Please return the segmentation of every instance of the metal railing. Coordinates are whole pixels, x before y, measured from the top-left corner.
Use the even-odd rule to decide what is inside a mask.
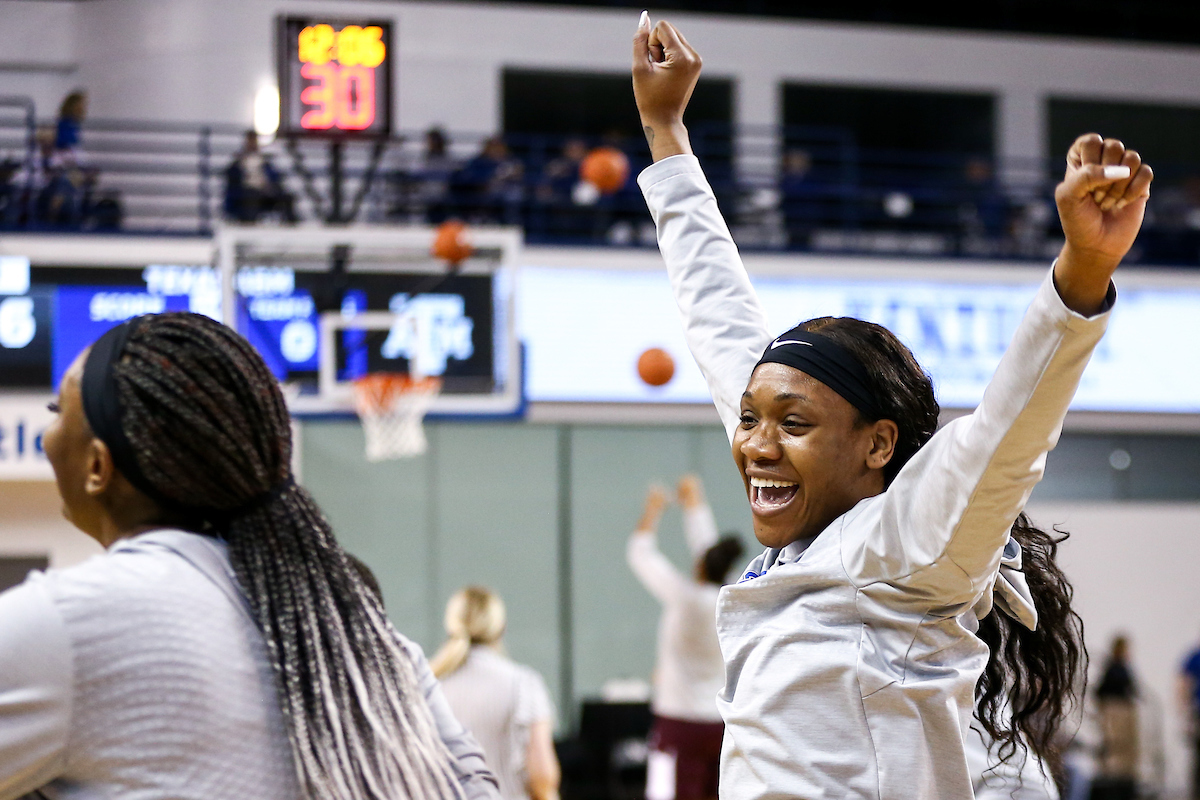
[[[691,130],[692,142],[738,243],[748,249],[998,258],[1042,258],[1055,253],[1062,239],[1051,195],[1061,167],[1031,159],[993,163],[986,155],[862,148],[848,130],[833,128],[762,128],[698,125]],[[521,224],[530,243],[653,246],[654,232],[634,177],[650,160],[641,140],[506,134],[501,157],[490,163],[479,157],[488,135],[453,133],[442,155],[428,156],[423,132],[373,142],[276,141],[262,150],[281,177],[288,213],[269,209],[242,218],[283,225],[292,218],[341,222],[436,223],[453,216],[474,223]],[[56,167],[50,152],[54,126],[36,122],[32,103],[25,98],[0,98],[0,173],[0,230],[117,230],[134,233],[207,234],[222,216],[239,213],[226,195],[228,170],[242,146],[244,130],[236,126],[89,120],[82,128],[82,158],[69,178],[80,183],[81,213],[69,220],[47,216],[45,195]],[[1156,196],[1131,261],[1200,266],[1200,168],[1156,163]],[[581,151],[603,144],[619,147],[628,157],[632,173],[623,187],[610,195],[580,189],[577,164],[563,156],[574,138]]]

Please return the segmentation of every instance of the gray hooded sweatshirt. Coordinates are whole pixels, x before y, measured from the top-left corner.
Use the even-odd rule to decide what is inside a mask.
[[[1032,301],[976,412],[947,424],[907,463],[884,493],[861,501],[815,537],[757,557],[738,584],[723,588],[716,614],[725,667],[725,683],[717,702],[726,726],[720,777],[721,798],[964,800],[974,797],[966,752],[974,689],[988,658],[988,648],[975,636],[978,620],[997,603],[1028,622],[1034,613],[1019,568],[1019,553],[1005,553],[1010,527],[1040,478],[1081,375],[1106,326],[1113,289],[1104,312],[1088,319],[1065,308],[1049,274]],[[658,228],[658,237],[689,342],[731,440],[739,419],[740,399],[759,356],[771,340],[761,307],[696,158],[676,155],[648,167],[638,179]]]

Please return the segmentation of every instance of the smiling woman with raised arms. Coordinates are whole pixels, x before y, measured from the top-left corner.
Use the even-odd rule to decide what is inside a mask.
[[[1139,230],[1152,175],[1135,151],[1091,133],[1074,142],[1056,198],[1067,243],[1035,297],[977,410],[936,432],[938,409],[931,382],[907,349],[884,327],[849,318],[818,318],[773,338],[709,186],[691,150],[682,117],[700,71],[700,57],[668,22],[651,28],[644,14],[634,39],[633,89],[655,163],[638,177],[652,215],[689,341],[728,433],[752,510],[756,537],[767,549],[718,600],[718,628],[727,679],[717,701],[726,725],[720,791],[724,798],[971,798],[973,789],[965,752],[971,714],[1010,756],[1026,742],[1041,758],[1053,760],[1053,737],[1085,657],[1068,584],[1054,562],[1056,540],[1029,524],[1021,512],[1056,440],[1081,374],[1104,330],[1115,295],[1110,279]]]

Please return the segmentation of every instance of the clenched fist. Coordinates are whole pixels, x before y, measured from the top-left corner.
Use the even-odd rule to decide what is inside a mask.
[[[1069,308],[1085,315],[1093,314],[1102,307],[1112,275],[1132,245],[1141,227],[1153,172],[1136,151],[1126,148],[1122,142],[1093,133],[1078,137],[1068,152],[1065,178],[1056,188],[1055,197],[1066,242],[1055,269],[1055,279],[1060,295]]]
[[[702,64],[701,58],[674,26],[663,20],[651,28],[647,14],[643,12],[633,43],[633,84],[635,99],[654,162],[675,154],[692,153],[686,130],[683,124],[683,115],[699,76]]]

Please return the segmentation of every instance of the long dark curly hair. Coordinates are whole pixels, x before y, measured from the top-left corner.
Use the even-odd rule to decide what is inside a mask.
[[[1030,748],[1054,774],[1062,765],[1058,729],[1083,694],[1088,658],[1083,639],[1083,622],[1071,606],[1073,587],[1056,562],[1057,547],[1067,535],[1042,531],[1022,512],[1014,522],[1010,532],[1023,549],[1023,568],[1038,614],[1037,630],[1029,630],[1003,613],[991,613],[981,620],[977,636],[988,645],[991,655],[976,688],[976,719],[997,744],[997,755],[1006,762],[1020,749]],[[852,318],[820,317],[801,324],[803,330],[822,333],[856,357],[866,369],[873,395],[881,405],[880,419],[890,419],[898,425],[896,450],[884,473],[889,485],[904,464],[929,440],[937,429],[939,409],[931,380],[908,349],[895,335],[880,325]]]
[[[1058,545],[1068,537],[1067,533],[1043,531],[1022,512],[1012,527],[1012,535],[1022,547],[1023,570],[1038,612],[1038,628],[1031,630],[1004,614],[993,613],[981,619],[977,635],[987,644],[992,655],[976,687],[976,718],[998,745],[998,755],[1003,761],[1012,757],[1024,741],[1039,756],[1053,775],[1062,775],[1062,752],[1057,733],[1062,721],[1070,715],[1078,698],[1084,694],[1088,655],[1083,643],[1083,621],[1071,606],[1073,587],[1056,562]]]

